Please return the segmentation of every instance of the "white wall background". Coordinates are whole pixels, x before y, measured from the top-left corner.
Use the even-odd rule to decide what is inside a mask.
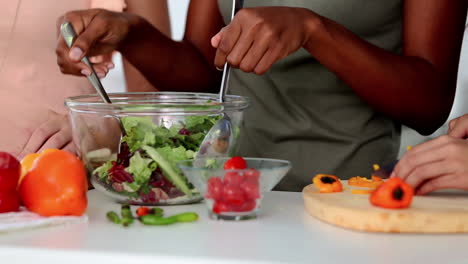
[[[461,57],[459,71],[459,75],[456,98],[449,120],[464,114],[468,112],[468,34],[465,33],[464,42]],[[186,13],[189,1],[190,0],[168,0],[171,20],[171,26],[173,38],[176,40],[180,40],[183,36],[186,18]],[[116,56],[116,68],[103,80],[103,84],[109,92],[119,92],[125,90],[125,81],[123,77],[121,61],[120,56]],[[404,152],[407,145],[414,145],[447,132],[447,125],[444,125],[434,134],[428,137],[423,137],[416,132],[408,128],[404,128],[402,134],[402,139],[400,155]]]

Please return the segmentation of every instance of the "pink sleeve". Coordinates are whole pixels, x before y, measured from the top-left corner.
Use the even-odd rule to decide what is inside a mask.
[[[126,7],[126,3],[125,0],[89,0],[91,1],[90,6],[92,8],[101,8],[109,10],[118,12],[122,12]]]

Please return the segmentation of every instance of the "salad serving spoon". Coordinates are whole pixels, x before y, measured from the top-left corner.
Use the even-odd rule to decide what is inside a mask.
[[[108,104],[112,104],[112,103],[99,78],[96,73],[94,68],[92,64],[86,56],[82,58],[82,62],[89,66],[91,70],[91,74],[87,77],[98,94],[104,102]],[[65,21],[60,27],[62,35],[68,47],[71,47],[76,38],[76,33],[71,23]],[[121,131],[121,134],[118,147],[118,155],[122,150],[122,139],[126,134],[124,126],[121,119],[117,116],[113,116],[118,122],[119,127]]]
[[[224,156],[231,153],[234,143],[234,138],[231,120],[227,114],[223,112],[222,118],[216,122],[206,135],[197,153],[196,158]],[[224,103],[226,99],[226,93],[228,89],[229,81],[231,73],[231,67],[227,62],[224,66],[219,95],[219,103]],[[233,0],[233,5],[231,15],[231,22],[239,10],[243,8],[244,0]]]

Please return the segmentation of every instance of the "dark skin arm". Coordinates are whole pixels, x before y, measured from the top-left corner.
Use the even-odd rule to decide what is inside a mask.
[[[62,72],[82,75],[81,71],[88,68],[85,64],[79,62],[84,55],[91,56],[108,52],[115,50],[119,50],[129,62],[133,65],[156,87],[161,90],[200,92],[217,91],[221,74],[212,63],[216,50],[210,46],[210,38],[218,32],[224,25],[216,1],[192,0],[189,9],[187,20],[188,27],[183,41],[174,41],[154,27],[147,21],[139,16],[128,13],[116,13],[97,9],[91,10],[68,12],[61,20],[71,22],[79,36],[75,42],[73,47],[81,49],[82,53],[75,57],[72,56],[73,50],[69,50],[63,40],[59,38],[59,43],[57,47],[58,63]]]
[[[126,6],[125,12],[139,15],[144,18],[162,33],[169,37],[171,36],[170,20],[168,10],[168,5],[167,0],[126,0],[127,8]],[[156,89],[135,67],[124,58],[123,58],[126,86],[128,91],[133,92],[155,91]]]
[[[467,9],[466,1],[406,0],[404,8],[404,43],[402,55],[392,54],[369,44],[331,21],[324,19],[322,24],[316,29],[319,33],[312,36],[305,46],[319,61],[333,71],[342,79],[352,87],[356,93],[374,108],[415,129],[422,134],[430,134],[444,122],[450,113],[455,93],[458,65]],[[344,47],[338,43],[348,43]]]
[[[217,1],[193,0],[190,5],[187,18],[187,26],[185,35],[183,41],[179,42],[174,41],[161,35],[160,32],[149,26],[143,26],[136,39],[139,39],[136,48],[133,44],[133,40],[130,45],[123,45],[121,50],[132,64],[137,65],[141,72],[154,84],[162,90],[203,91],[217,91],[220,75],[219,71],[215,68],[212,62],[214,57],[215,51],[210,45],[210,37],[217,33],[224,25],[222,18],[218,11]],[[153,60],[148,60],[147,54],[152,54]],[[154,63],[154,58],[156,58],[157,63]]]
[[[404,0],[404,42],[402,55],[394,54],[379,48],[363,40],[342,26],[309,10],[298,8],[280,7],[253,8],[241,10],[231,24],[218,33],[223,25],[218,9],[216,0],[192,0],[187,23],[189,26],[183,42],[174,42],[141,20],[137,19],[130,23],[129,34],[124,34],[125,41],[119,42],[119,47],[125,56],[130,61],[152,82],[158,87],[172,90],[179,89],[195,91],[205,90],[209,87],[216,92],[219,81],[219,74],[212,65],[213,57],[216,66],[221,69],[226,60],[233,66],[248,72],[263,74],[277,61],[304,47],[322,64],[334,72],[343,80],[362,98],[377,110],[424,134],[430,134],[444,122],[449,114],[455,92],[456,77],[462,37],[465,23],[467,4],[465,0]],[[79,68],[61,68],[68,73],[77,73]],[[211,41],[217,52],[209,46],[209,37],[215,35]]]

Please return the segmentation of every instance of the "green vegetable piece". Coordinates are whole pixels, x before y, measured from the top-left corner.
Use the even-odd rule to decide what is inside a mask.
[[[161,154],[160,150],[158,150],[149,146],[144,146],[143,149],[159,166],[165,174],[166,178],[172,183],[180,190],[190,197],[192,194],[189,187],[184,178],[172,164]],[[179,159],[184,160],[185,158]],[[171,148],[167,147],[169,150]],[[172,149],[175,150],[177,149]]]
[[[121,220],[117,213],[113,211],[108,211],[110,212],[107,212],[106,216],[108,220],[116,224],[121,224]]]
[[[150,215],[155,215],[161,217],[162,217],[164,213],[163,209],[159,208],[151,208],[149,212]]]
[[[171,216],[171,218],[175,218],[177,222],[193,222],[197,220],[198,220],[199,217],[197,213],[191,212],[185,212],[187,213],[183,213]]]
[[[126,227],[130,225],[134,222],[134,218],[130,207],[129,205],[122,205],[121,210],[122,221],[121,221],[123,225],[124,226]]]
[[[149,182],[152,173],[156,166],[152,159],[147,158],[143,158],[139,152],[135,152],[133,156],[130,159],[129,166],[125,169],[128,173],[132,174],[134,178],[134,182],[127,186],[131,189],[126,191],[134,192],[138,190],[144,183]]]
[[[130,207],[129,205],[122,205],[121,210],[121,214],[122,218],[128,218],[132,219],[134,218]]]
[[[149,214],[144,216],[143,216],[140,218],[141,222],[145,225],[168,225],[173,224],[177,222],[177,220],[176,218],[168,217],[166,218],[155,215]]]
[[[140,219],[143,224],[148,225],[170,225],[179,222],[193,222],[199,219],[199,215],[193,212],[185,212],[187,213],[183,213],[164,218],[156,215],[150,214],[141,217]]]
[[[130,225],[134,222],[134,219],[132,218],[123,218],[122,220],[122,224],[124,227],[128,227]]]
[[[93,171],[93,175],[96,175],[96,173],[98,177],[101,181],[103,180],[107,180],[108,173],[111,168],[112,168],[113,164],[112,165],[113,160],[110,160],[103,164],[99,167],[97,168]]]
[[[135,152],[144,145],[151,145],[155,144],[156,138],[155,140],[155,135],[154,131],[157,127],[153,122],[151,117],[123,117],[122,122],[124,127],[127,135],[123,139],[124,142],[127,142],[131,152]]]

